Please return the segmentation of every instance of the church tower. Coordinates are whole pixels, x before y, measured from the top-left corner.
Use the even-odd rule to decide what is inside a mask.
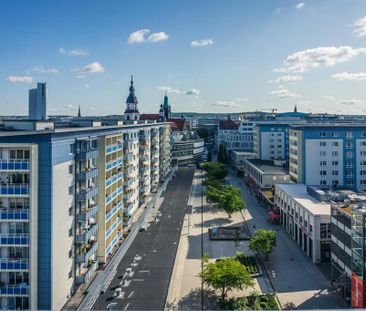
[[[127,97],[126,104],[126,108],[124,114],[124,120],[132,121],[135,120],[139,120],[140,118],[140,114],[138,108],[138,101],[136,96],[135,95],[135,90],[133,84],[133,76],[131,76],[130,86],[129,91],[129,96]]]
[[[169,103],[167,94],[165,93],[163,104],[163,108],[165,119],[167,120],[171,118],[171,109]]]

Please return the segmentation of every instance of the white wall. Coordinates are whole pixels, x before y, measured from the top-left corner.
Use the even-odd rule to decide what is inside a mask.
[[[69,230],[73,225],[73,216],[69,216],[69,209],[73,204],[74,200],[74,196],[69,194],[69,186],[74,185],[74,175],[69,173],[69,165],[74,164],[74,161],[69,161],[54,166],[52,172],[52,182],[53,188],[52,207],[52,304],[51,308],[54,310],[60,310],[69,298],[69,295],[73,285],[73,278],[69,278],[69,273],[73,266],[73,257],[69,258],[69,252],[73,245],[73,236],[69,237]]]
[[[279,132],[262,132],[261,134],[260,145],[261,153],[260,158],[263,160],[281,159],[285,159],[285,132],[281,132],[277,131]],[[282,147],[277,147],[280,145]]]

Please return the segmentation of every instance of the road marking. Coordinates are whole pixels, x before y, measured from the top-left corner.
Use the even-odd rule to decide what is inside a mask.
[[[142,282],[145,280],[143,279],[134,279],[131,281]]]
[[[150,273],[150,270],[140,270],[139,273]]]
[[[134,293],[134,291],[132,291],[128,296],[128,298],[131,298]]]
[[[129,306],[129,303],[127,303],[127,304],[124,308],[124,310],[127,310]]]

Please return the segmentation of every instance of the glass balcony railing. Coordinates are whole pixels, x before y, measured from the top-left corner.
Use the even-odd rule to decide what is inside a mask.
[[[5,209],[1,210],[0,211],[0,220],[5,220],[14,221],[16,220],[25,221],[29,220],[29,209]]]
[[[105,180],[107,181],[105,183],[106,187],[112,186],[110,185],[114,184],[117,181],[123,178],[123,174],[121,173],[119,173],[115,175]]]
[[[113,217],[116,213],[117,211],[121,209],[123,205],[123,201],[120,201],[117,205],[112,208],[108,213],[107,211],[106,218],[105,222],[106,221],[107,221]]]
[[[122,194],[122,188],[118,188],[118,189],[114,191],[114,192],[109,195],[106,196],[106,204],[107,204],[117,197],[121,192]]]
[[[128,153],[124,155],[124,160],[131,161],[133,158],[133,154],[132,153]]]
[[[29,234],[25,233],[21,234],[7,233],[4,233],[0,234],[0,245],[29,245]]]
[[[92,198],[98,194],[98,186],[91,186],[93,187],[85,188],[81,189],[79,193],[78,193],[76,197],[78,201],[85,201]]]
[[[28,160],[14,160],[8,159],[10,160],[0,160],[0,170],[5,171],[9,171],[7,170],[14,171],[28,171],[30,168],[30,161]]]
[[[86,227],[85,226],[81,233],[76,235],[76,241],[79,242],[88,242],[89,240],[92,236],[96,236],[98,231],[98,224],[94,224]]]
[[[0,258],[0,270],[5,271],[9,271],[14,270],[18,271],[23,270],[29,270],[29,259],[18,259],[4,258]]]
[[[88,283],[91,279],[95,273],[98,267],[98,263],[97,261],[93,261],[93,262],[89,267],[89,265],[85,268],[83,268],[81,274],[77,276],[76,277],[76,282],[77,284],[81,284]]]
[[[97,158],[99,154],[98,149],[94,149],[96,150],[92,150],[82,151],[76,154],[76,160],[87,160]]]
[[[0,194],[3,195],[29,195],[29,191],[30,187],[29,184],[14,184],[8,183],[10,184],[1,184],[0,187]]]
[[[120,150],[122,150],[123,147],[122,144],[115,144],[107,146],[106,147],[106,154],[107,154]]]
[[[94,242],[93,244],[89,246],[89,248],[90,249],[85,250],[85,253],[83,254],[76,255],[76,262],[79,263],[87,263],[90,258],[95,254],[98,248],[98,242]],[[87,248],[88,248],[88,246],[86,246]]]
[[[0,286],[0,295],[5,296],[28,296],[29,294],[29,285],[25,284],[20,284],[22,285],[12,285]]]
[[[122,159],[115,159],[117,160],[113,160],[106,163],[106,169],[107,171],[122,164],[123,160],[122,162]]]
[[[80,181],[81,180],[85,180],[93,178],[97,176],[98,176],[98,168],[87,168],[89,169],[85,169],[77,173],[76,174],[76,180]]]
[[[77,221],[82,222],[86,221],[93,217],[97,214],[98,210],[98,205],[95,205],[89,208],[85,208],[81,209],[80,213],[76,215],[76,217]]]
[[[118,217],[108,230],[106,232],[105,237],[108,238],[115,229],[122,224],[123,220],[122,221],[122,217]]]

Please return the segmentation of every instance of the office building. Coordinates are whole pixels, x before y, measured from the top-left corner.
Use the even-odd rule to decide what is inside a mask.
[[[366,190],[366,124],[335,124],[325,123],[323,124],[311,124],[293,125],[290,130],[290,147],[289,162],[291,180],[298,183],[302,183],[310,185],[319,185],[323,187],[346,187],[350,189],[361,190]]]
[[[47,119],[46,103],[47,93],[46,87],[46,83],[37,83],[37,88],[31,89],[29,91],[28,107],[28,111],[29,119],[34,120],[43,120]]]
[[[280,208],[280,222],[288,234],[311,260],[314,263],[318,264],[326,262],[330,262],[330,203],[324,201],[319,197],[321,190],[308,187],[303,184],[277,184],[275,191],[275,204]]]

